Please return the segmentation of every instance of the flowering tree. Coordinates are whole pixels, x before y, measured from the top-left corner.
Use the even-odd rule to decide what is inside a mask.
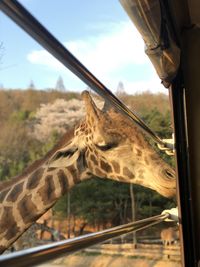
[[[47,140],[51,137],[52,132],[56,132],[60,135],[70,129],[78,123],[85,115],[85,109],[83,101],[76,99],[72,99],[68,101],[61,99],[57,99],[54,103],[42,104],[40,108],[36,111],[32,134],[34,138],[38,140],[43,142]],[[102,106],[103,102],[97,99],[96,100],[97,106]]]

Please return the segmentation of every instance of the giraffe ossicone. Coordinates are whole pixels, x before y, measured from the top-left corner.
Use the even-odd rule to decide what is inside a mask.
[[[19,176],[10,181],[0,184],[0,251],[2,252],[7,248],[22,234],[63,195],[76,184],[86,179],[96,176],[100,178],[106,178],[128,183],[135,183],[155,190],[162,195],[166,197],[173,197],[176,193],[176,185],[175,172],[168,164],[164,162],[148,143],[139,129],[127,118],[112,108],[104,108],[101,110],[97,108],[89,93],[86,90],[82,95],[86,109],[86,116],[74,130],[65,134],[59,143],[42,159],[34,163]]]

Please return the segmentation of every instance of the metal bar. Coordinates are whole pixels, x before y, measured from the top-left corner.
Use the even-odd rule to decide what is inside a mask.
[[[56,58],[66,67],[70,70],[92,89],[113,105],[121,112],[122,112],[126,115],[140,127],[144,131],[152,138],[158,143],[167,148],[167,144],[162,141],[145,123],[124,104],[107,88],[78,60],[49,32],[46,28],[23,7],[20,3],[15,0],[0,0],[0,9],[16,23],[33,38],[45,48],[49,52]]]
[[[196,250],[194,242],[194,232],[193,234],[194,225],[192,212],[191,205],[192,200],[189,170],[189,160],[187,140],[187,129],[186,125],[185,102],[184,95],[185,89],[183,88],[182,81],[181,77],[179,72],[176,78],[173,82],[170,91],[170,98],[172,106],[173,118],[173,125],[175,134],[176,146],[176,152],[175,154],[177,170],[177,199],[181,221],[180,227],[181,235],[180,234],[181,242],[181,247],[182,263],[184,267],[196,266]]]
[[[135,222],[119,226],[102,231],[95,233],[90,234],[75,238],[57,242],[33,248],[12,253],[4,255],[0,257],[0,266],[13,267],[28,267],[48,261],[62,256],[71,254],[80,250],[99,243],[118,236],[143,229],[159,223],[163,221],[168,218],[169,218],[170,214],[163,214],[156,216]]]

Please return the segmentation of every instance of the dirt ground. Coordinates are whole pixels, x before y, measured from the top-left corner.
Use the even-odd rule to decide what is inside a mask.
[[[71,255],[67,257],[60,259],[57,260],[51,263],[44,264],[37,267],[67,267],[65,266],[72,267],[125,267],[123,266],[130,267],[181,267],[181,263],[180,262],[165,260],[150,260],[138,258],[128,257],[119,256],[99,255],[85,255],[78,254],[74,255]]]

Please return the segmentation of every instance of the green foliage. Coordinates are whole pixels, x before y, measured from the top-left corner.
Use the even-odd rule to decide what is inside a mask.
[[[102,179],[93,179],[85,182],[76,187],[72,191],[72,210],[75,210],[76,214],[80,216],[91,224],[96,225],[97,223],[105,225],[112,221],[114,224],[118,216],[120,208],[123,208],[122,205],[124,202],[129,196],[124,184],[120,184],[115,182]]]
[[[22,110],[14,112],[13,112],[10,117],[11,120],[14,121],[24,121],[28,119],[29,117],[30,111],[26,110]]]
[[[125,200],[129,201],[128,187],[126,184],[122,184],[112,181],[96,178],[92,178],[94,179],[83,182],[72,189],[70,193],[71,207],[71,213],[76,217],[81,218],[87,222],[92,225],[105,225],[109,223],[116,225],[121,222],[119,217],[120,213],[120,209],[122,211]],[[63,198],[59,200],[55,207],[55,210],[60,211],[64,210],[66,213],[67,203],[67,199],[65,195]],[[126,221],[127,221],[127,218],[122,218]]]
[[[154,108],[148,112],[146,112],[142,115],[142,119],[147,123],[149,127],[157,133],[159,137],[164,138],[171,138],[172,129],[171,128],[170,114],[169,110],[163,114],[155,107],[156,108]]]

